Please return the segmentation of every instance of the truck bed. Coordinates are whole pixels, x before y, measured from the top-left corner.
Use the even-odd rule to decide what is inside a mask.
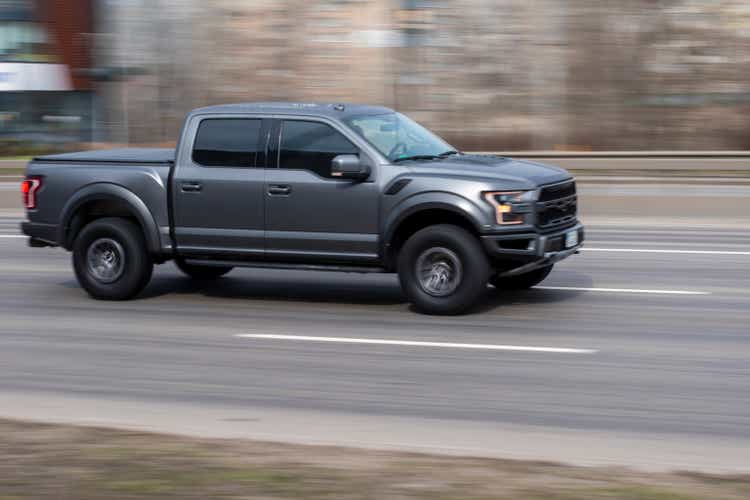
[[[68,209],[94,195],[93,199],[105,200],[109,199],[130,200],[132,213],[138,213],[139,206],[143,211],[143,219],[153,223],[152,233],[153,251],[171,252],[171,242],[169,238],[168,197],[167,185],[175,153],[174,149],[161,149],[130,148],[124,149],[97,150],[40,156],[34,159],[27,165],[26,176],[43,178],[44,199],[35,209],[27,212],[30,224],[34,225],[42,240],[60,244],[65,242],[57,239],[60,228],[70,223]]]
[[[122,163],[145,164],[163,164],[174,160],[175,156],[175,150],[168,148],[122,148],[118,149],[94,150],[41,156],[34,158],[34,161],[43,162],[64,162],[87,163]]]

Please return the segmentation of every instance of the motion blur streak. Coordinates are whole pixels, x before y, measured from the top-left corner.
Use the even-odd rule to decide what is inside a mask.
[[[611,248],[584,248],[583,251],[614,252],[647,253],[695,254],[698,255],[750,255],[750,252],[742,251],[722,251],[700,250],[688,250],[666,249],[653,249]]]
[[[639,289],[607,288],[566,287],[543,286],[536,286],[535,289],[546,290],[560,290],[583,291],[614,293],[629,293],[652,294],[681,295],[707,295],[711,292],[691,291],[659,290]]]
[[[419,347],[429,347],[463,349],[491,350],[558,353],[573,354],[593,354],[598,351],[591,349],[564,348],[554,347],[539,347],[506,345],[436,342],[429,342],[406,340],[367,339],[359,338],[325,337],[289,335],[256,334],[238,334],[234,336],[240,338],[301,341],[361,344],[384,345]]]

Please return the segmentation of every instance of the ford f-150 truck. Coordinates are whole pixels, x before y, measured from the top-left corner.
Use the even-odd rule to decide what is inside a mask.
[[[555,263],[579,251],[585,235],[578,218],[575,179],[564,169],[496,156],[463,154],[406,116],[384,107],[346,104],[252,103],[214,106],[193,110],[187,117],[176,149],[127,149],[60,154],[35,158],[28,165],[22,191],[28,219],[21,224],[31,246],[60,246],[72,252],[73,269],[81,286],[96,299],[122,300],[134,297],[149,283],[154,265],[173,260],[184,273],[198,279],[216,279],[237,266],[361,272],[397,272],[405,295],[421,311],[434,314],[457,314],[467,311],[487,289],[488,282],[499,290],[530,288],[545,279]]]

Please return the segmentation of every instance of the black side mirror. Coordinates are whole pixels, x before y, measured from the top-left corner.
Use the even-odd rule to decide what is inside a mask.
[[[362,181],[366,180],[370,175],[370,169],[367,165],[363,164],[358,156],[350,154],[337,155],[332,159],[331,172],[331,177],[338,178]]]

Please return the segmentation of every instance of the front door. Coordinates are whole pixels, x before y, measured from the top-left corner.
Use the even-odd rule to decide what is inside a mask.
[[[377,172],[372,164],[372,178],[362,182],[331,178],[331,160],[339,154],[357,154],[363,162],[371,162],[355,144],[330,124],[315,120],[289,119],[280,121],[277,126],[278,138],[270,155],[277,162],[270,162],[266,175],[266,256],[267,260],[328,262],[335,263],[371,263],[378,259],[378,188],[373,180]]]
[[[262,258],[264,249],[264,173],[266,140],[262,138],[266,122],[260,118],[216,117],[202,117],[199,122],[189,125],[196,128],[191,154],[184,154],[176,168],[173,189],[175,232],[176,243],[183,254],[226,254],[227,258]]]

